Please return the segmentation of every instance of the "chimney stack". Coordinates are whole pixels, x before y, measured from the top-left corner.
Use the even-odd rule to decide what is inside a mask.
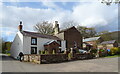
[[[20,21],[20,25],[18,26],[18,30],[21,31],[22,31],[22,26],[23,28],[22,23],[22,21]]]
[[[55,21],[54,24],[54,33],[55,35],[59,33],[59,26],[58,21]]]

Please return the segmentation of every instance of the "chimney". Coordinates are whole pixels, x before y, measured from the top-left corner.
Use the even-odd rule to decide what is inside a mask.
[[[20,21],[20,25],[18,26],[18,30],[21,31],[22,31],[22,26],[23,28],[22,23],[22,21]]]
[[[54,33],[55,35],[59,33],[59,26],[58,21],[55,21],[54,24]]]

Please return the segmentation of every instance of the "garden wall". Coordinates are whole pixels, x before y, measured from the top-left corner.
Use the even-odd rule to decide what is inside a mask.
[[[90,59],[93,58],[91,54],[89,53],[83,53],[85,54],[81,53],[76,53],[75,56],[74,56],[76,60],[86,59]]]
[[[54,63],[57,62],[55,63],[60,62],[67,61],[68,59],[66,54],[44,54],[40,55],[30,54],[25,54],[24,57],[23,61],[28,62],[32,62],[40,64],[41,63]]]

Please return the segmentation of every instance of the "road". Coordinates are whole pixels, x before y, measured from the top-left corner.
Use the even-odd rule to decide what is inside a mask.
[[[4,59],[0,60],[1,63],[2,61],[2,72],[118,72],[118,57],[112,58],[102,58],[96,59],[84,60],[80,60],[68,62],[61,63],[47,64],[37,64],[26,62],[20,62],[16,60],[14,60],[8,56],[4,55],[2,55],[2,58]]]

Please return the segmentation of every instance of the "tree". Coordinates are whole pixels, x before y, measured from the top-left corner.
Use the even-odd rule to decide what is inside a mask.
[[[84,38],[93,37],[95,36],[97,32],[96,33],[95,28],[88,28],[84,26],[77,26],[77,30],[80,31],[80,32]]]
[[[103,3],[107,5],[111,5],[112,3],[119,4],[120,4],[120,0],[101,0],[101,3]]]
[[[5,38],[1,38],[0,41],[0,52],[5,53],[6,53],[6,48],[5,41],[6,39]]]
[[[110,32],[106,30],[107,31],[104,31],[98,32],[98,35],[106,34]]]
[[[94,37],[95,36],[97,32],[96,33],[95,28],[92,27],[90,28],[83,26],[77,26],[77,30],[82,34],[82,36],[86,38],[90,37]],[[73,21],[69,21],[67,22],[63,22],[63,25],[62,23],[64,30],[66,28],[70,28],[70,27],[78,25],[77,24],[77,23]]]
[[[51,35],[52,33],[53,35],[54,31],[52,23],[48,23],[48,21],[42,21],[44,22],[40,22],[35,25],[34,28],[38,33]]]
[[[75,24],[78,24],[73,21],[66,21],[68,22],[63,22],[62,25],[62,29],[70,28],[71,27],[77,25]]]

